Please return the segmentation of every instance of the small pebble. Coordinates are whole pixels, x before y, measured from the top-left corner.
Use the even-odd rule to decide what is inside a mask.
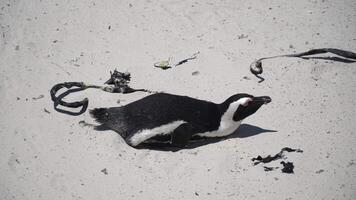
[[[106,175],[108,175],[107,169],[105,168],[100,171]]]
[[[200,72],[199,71],[195,71],[191,73],[193,74],[191,75],[195,76],[200,74]]]

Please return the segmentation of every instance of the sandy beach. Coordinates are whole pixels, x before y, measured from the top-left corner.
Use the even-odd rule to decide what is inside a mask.
[[[124,1],[106,0],[102,1],[16,0],[0,0],[0,7],[0,175],[0,199],[6,200],[73,199],[97,200],[118,199],[221,199],[280,199],[284,200],[311,199],[356,199],[356,63],[345,63],[326,60],[307,60],[296,58],[281,58],[264,61],[264,82],[260,83],[249,71],[250,63],[261,57],[300,52],[315,48],[331,47],[356,52],[356,0],[246,1],[237,0],[207,1],[150,0],[140,1]],[[247,119],[231,138],[192,149],[186,149],[176,152],[143,149],[139,150],[129,147],[115,131],[100,132],[80,125],[79,121],[93,122],[88,111],[78,116],[65,115],[54,110],[49,91],[53,85],[67,81],[79,81],[101,85],[107,80],[114,68],[123,72],[130,72],[132,76],[130,86],[192,97],[219,103],[235,93],[247,93],[260,96],[267,95],[272,98],[272,102]],[[113,94],[91,89],[68,95],[67,101],[89,99],[89,109],[124,105],[149,95],[142,92],[127,94]],[[288,152],[286,160],[294,163],[294,174],[281,173],[281,160],[253,166],[252,157],[274,155],[284,147],[301,148],[303,153]],[[171,62],[175,63],[199,51],[197,58],[167,70],[155,68],[154,63],[171,58]],[[269,172],[264,171],[263,166],[280,168]]]

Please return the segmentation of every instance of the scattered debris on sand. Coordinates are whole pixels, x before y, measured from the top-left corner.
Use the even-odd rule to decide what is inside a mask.
[[[171,68],[170,63],[170,58],[167,60],[165,60],[154,63],[154,66],[158,68],[160,68],[164,70]]]
[[[294,173],[293,168],[294,170],[294,167],[293,162],[287,162],[281,161],[283,162],[279,163],[283,165],[283,167],[281,171],[284,173]]]
[[[115,69],[114,72],[110,72],[110,77],[104,84],[107,86],[102,86],[90,84],[87,84],[83,82],[67,82],[59,83],[53,86],[50,91],[51,98],[54,103],[54,107],[56,111],[67,114],[72,115],[79,115],[85,112],[88,106],[88,99],[86,98],[81,101],[69,102],[64,101],[63,98],[71,93],[81,91],[90,88],[99,89],[106,92],[113,93],[120,93],[124,94],[136,92],[140,91],[145,92],[152,93],[156,93],[155,91],[151,91],[146,89],[136,89],[129,87],[129,83],[131,79],[131,74],[128,72],[120,72]],[[74,112],[62,109],[57,107],[59,105],[69,108],[77,108],[81,107],[81,110],[78,112]],[[67,88],[66,89],[68,90],[57,96],[57,92],[63,88]]]
[[[103,84],[112,85],[116,87],[127,87],[131,79],[131,74],[128,72],[120,72],[115,69],[112,73],[110,70],[110,78]]]
[[[160,68],[164,70],[170,69],[170,68],[178,66],[183,64],[189,61],[190,60],[196,59],[198,54],[201,52],[199,51],[198,51],[188,58],[182,60],[175,64],[171,65],[170,62],[171,58],[167,59],[169,60],[164,60],[154,63],[154,67]]]
[[[263,163],[268,163],[275,160],[279,159],[284,158],[284,152],[297,152],[301,153],[304,151],[300,149],[294,149],[287,147],[285,147],[281,149],[281,151],[272,157],[273,156],[269,155],[265,157],[261,157],[260,155],[255,158],[252,158],[252,161],[257,161],[253,163],[256,165],[262,162]]]
[[[237,34],[238,39],[244,39],[248,37],[248,35],[242,34],[238,35]]]
[[[251,80],[251,78],[247,76],[244,76],[243,79],[246,80]]]
[[[281,55],[266,57],[261,58],[251,63],[250,68],[251,73],[255,75],[256,77],[260,79],[259,83],[263,82],[264,78],[260,76],[263,73],[262,60],[272,59],[276,58],[287,57],[292,57],[306,59],[306,60],[313,59],[329,60],[334,61],[346,63],[352,63],[356,62],[356,53],[339,49],[331,48],[321,48],[319,49],[312,49],[310,50],[305,52],[289,54]],[[337,55],[338,56],[331,56],[325,57],[319,56],[315,56],[313,55],[322,54],[326,54],[324,53],[329,53]],[[289,48],[294,48],[294,46],[290,44]]]
[[[193,74],[191,75],[196,76],[200,74],[200,72],[199,71],[195,71],[191,73]]]
[[[264,167],[264,171],[272,171],[279,168],[280,167],[272,167],[262,166]]]
[[[105,168],[100,171],[106,175],[108,175],[107,169]]]
[[[253,165],[257,165],[260,163],[269,163],[276,160],[285,158],[284,152],[296,152],[301,153],[304,151],[300,149],[295,149],[288,147],[283,147],[280,152],[273,156],[269,155],[265,157],[260,156],[260,155],[255,158],[250,159],[254,162]],[[283,168],[281,169],[282,173],[294,173],[294,166],[293,162],[285,162],[283,161],[279,163],[283,165]],[[279,168],[280,167],[272,167],[262,166],[264,167],[264,171],[272,171]]]
[[[42,93],[41,95],[39,95],[38,97],[34,97],[31,99],[35,100],[38,100],[45,97],[44,96]]]

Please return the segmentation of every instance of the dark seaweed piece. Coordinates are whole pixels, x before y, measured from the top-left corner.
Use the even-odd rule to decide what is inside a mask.
[[[283,152],[297,152],[301,153],[304,151],[300,149],[293,149],[289,147],[285,147],[281,149],[281,151],[273,156],[269,155],[265,157],[260,156],[260,155],[255,158],[250,159],[253,161],[258,161],[253,164],[256,165],[262,162],[263,163],[268,163],[275,160],[280,159],[284,157]]]
[[[264,171],[272,171],[279,168],[280,167],[272,167],[262,166],[264,167]]]
[[[122,73],[124,72],[120,72],[115,69],[114,72],[112,72],[110,71],[111,76],[109,80],[108,80],[103,84],[111,85],[115,85],[113,86],[118,87],[127,86],[131,79],[131,74],[128,72]]]
[[[256,77],[260,79],[259,83],[264,81],[264,78],[260,76],[263,72],[262,64],[262,60],[277,58],[284,57],[293,57],[305,59],[319,59],[328,60],[346,63],[352,63],[356,62],[356,53],[339,49],[331,48],[321,48],[319,49],[312,49],[308,51],[300,53],[290,54],[281,55],[268,57],[261,58],[251,63],[250,68],[251,73],[255,75]],[[323,54],[326,53],[331,53],[341,57],[332,56],[326,57],[317,56],[311,57],[310,56],[319,54]]]
[[[279,163],[283,165],[283,168],[280,170],[284,173],[294,173],[294,170],[293,172],[294,167],[293,162],[285,162],[283,161]]]
[[[268,163],[275,160],[282,158],[282,155],[280,154],[276,154],[276,155],[272,157],[273,156],[269,155],[263,158],[261,156],[255,157],[257,158],[252,158],[252,161],[258,161],[253,164],[256,165],[262,162],[263,163]]]
[[[72,93],[84,90],[90,88],[100,89],[106,92],[115,93],[121,93],[125,94],[140,91],[152,93],[153,92],[145,89],[133,89],[128,85],[131,79],[131,75],[127,72],[123,73],[116,70],[114,72],[110,72],[111,78],[104,83],[108,85],[114,85],[112,86],[101,86],[89,84],[86,84],[82,82],[66,82],[57,84],[52,87],[50,91],[51,98],[54,103],[54,109],[59,112],[71,115],[79,115],[85,112],[88,106],[88,99],[86,98],[81,101],[69,102],[64,101],[63,98]],[[59,105],[70,108],[77,108],[81,107],[81,110],[78,112],[74,112],[65,110],[57,107]],[[56,97],[56,93],[63,88],[69,89]]]
[[[85,99],[81,101],[71,102],[66,102],[62,100],[65,96],[74,91],[80,91],[86,89],[85,84],[82,82],[63,82],[65,83],[60,83],[53,86],[50,91],[51,98],[55,105],[55,108],[57,105],[61,105],[67,107],[74,108],[83,107],[87,107],[88,101],[89,100],[85,98]],[[77,88],[69,90],[65,92],[57,97],[56,94],[60,89],[65,88],[69,89],[73,87],[77,87]]]
[[[303,153],[303,150],[299,149],[293,149],[289,147],[285,147],[280,151],[294,152]]]
[[[176,64],[174,65],[177,66],[181,65],[189,61],[190,60],[196,59],[198,54],[200,53],[199,50],[198,52],[194,54],[190,57],[180,61]]]
[[[151,92],[151,91],[144,89],[134,89],[132,88],[128,85],[131,79],[131,74],[128,72],[120,72],[115,69],[114,72],[112,72],[110,71],[111,76],[109,80],[108,80],[103,84],[112,85],[114,86],[112,87],[102,87],[102,90],[112,93],[122,93],[124,94],[131,93],[139,91],[147,92]]]

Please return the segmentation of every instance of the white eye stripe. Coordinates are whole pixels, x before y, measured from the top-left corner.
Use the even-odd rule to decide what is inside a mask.
[[[238,101],[240,105],[247,106],[249,102],[253,101],[252,98],[249,97],[245,97],[238,100]]]

